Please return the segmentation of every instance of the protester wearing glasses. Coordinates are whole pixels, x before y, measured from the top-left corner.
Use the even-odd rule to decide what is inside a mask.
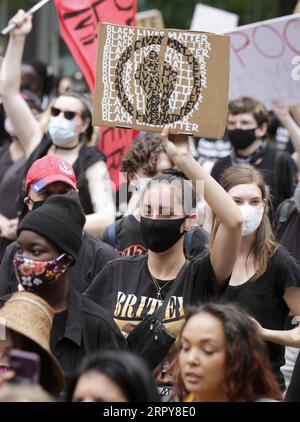
[[[81,203],[87,216],[85,230],[91,234],[100,235],[108,225],[114,221],[115,211],[111,185],[105,161],[105,156],[94,147],[87,147],[86,143],[90,139],[92,131],[91,120],[91,113],[87,102],[84,97],[74,93],[65,93],[54,100],[49,109],[45,135],[41,122],[37,122],[20,94],[20,87],[21,63],[26,37],[32,30],[32,17],[27,15],[21,9],[11,20],[16,23],[17,27],[11,34],[3,66],[7,76],[3,82],[1,92],[6,112],[24,149],[28,159],[24,169],[24,175],[35,160],[49,154],[59,156],[72,164],[77,178]]]

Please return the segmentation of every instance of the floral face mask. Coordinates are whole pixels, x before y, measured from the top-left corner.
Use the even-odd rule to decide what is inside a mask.
[[[16,256],[13,262],[15,269],[16,277],[18,282],[22,285],[25,290],[29,290],[33,291],[40,290],[45,287],[58,281],[66,271],[70,265],[62,263],[63,258],[67,255],[64,253],[54,260],[48,261],[38,261],[23,257],[24,256]]]

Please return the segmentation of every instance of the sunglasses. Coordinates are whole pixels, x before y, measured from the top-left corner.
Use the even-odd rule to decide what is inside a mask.
[[[71,111],[65,111],[61,110],[58,108],[52,106],[50,110],[51,116],[55,117],[60,115],[62,112],[66,120],[72,120],[74,119],[76,115],[81,115],[79,113]]]

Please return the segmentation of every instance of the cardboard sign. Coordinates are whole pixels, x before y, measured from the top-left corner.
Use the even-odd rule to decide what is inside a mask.
[[[235,31],[228,33],[231,39],[230,98],[234,99],[240,96],[249,96],[254,97],[263,102],[269,110],[272,108],[272,100],[278,100],[287,106],[291,106],[300,102],[300,88],[299,81],[293,78],[294,58],[300,55],[300,15],[290,15],[290,16],[279,18],[239,27]]]
[[[239,16],[235,14],[216,8],[200,4],[197,4],[195,8],[193,17],[191,25],[191,30],[204,31],[218,33],[222,33],[233,30],[238,24]]]
[[[93,124],[98,125],[125,127],[144,131],[161,132],[163,127],[168,126],[171,133],[183,133],[212,138],[221,137],[224,133],[227,115],[229,68],[229,37],[210,34],[185,31],[136,28],[105,24],[100,24],[96,87],[94,106]]]
[[[139,27],[161,29],[165,28],[165,27],[162,14],[159,10],[155,9],[151,10],[149,10],[141,12],[136,13],[136,26]]]

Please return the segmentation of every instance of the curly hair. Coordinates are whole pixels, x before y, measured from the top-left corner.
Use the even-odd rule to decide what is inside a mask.
[[[128,173],[129,175],[133,175],[133,173],[138,171],[138,169],[143,168],[147,174],[147,176],[152,177],[156,175],[156,168],[159,155],[164,151],[161,139],[159,134],[147,133],[134,141],[129,151],[123,155],[122,160],[122,171]]]
[[[282,395],[278,384],[272,371],[270,362],[268,358],[266,345],[257,332],[255,324],[242,309],[232,304],[208,303],[195,308],[191,308],[187,311],[185,323],[181,330],[181,334],[191,318],[202,313],[208,314],[218,319],[222,324],[224,332],[226,353],[225,358],[225,366],[224,370],[225,374],[224,381],[225,392],[230,402],[251,402],[259,399],[265,397],[276,400],[282,400]],[[178,367],[176,395],[182,399],[186,393],[181,375]]]

